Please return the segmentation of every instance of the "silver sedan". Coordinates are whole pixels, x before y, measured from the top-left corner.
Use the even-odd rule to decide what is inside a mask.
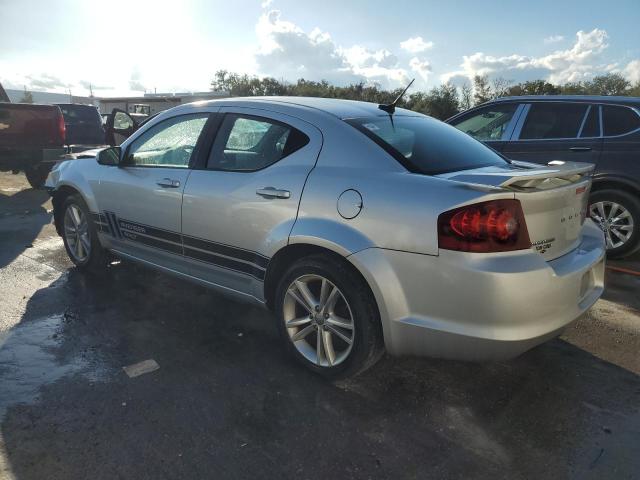
[[[591,164],[552,162],[546,166],[507,161],[486,146],[442,122],[414,112],[366,103],[325,99],[280,97],[220,100],[179,106],[157,116],[121,145],[57,164],[46,183],[53,197],[55,222],[70,258],[79,269],[104,269],[113,254],[183,277],[273,310],[283,342],[294,358],[325,377],[351,376],[372,365],[383,353],[425,355],[456,359],[485,360],[513,357],[554,336],[588,309],[602,295],[605,251],[602,231],[586,216]]]

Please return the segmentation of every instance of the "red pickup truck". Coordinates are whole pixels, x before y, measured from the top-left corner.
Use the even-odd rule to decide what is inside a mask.
[[[0,171],[24,172],[31,186],[35,188],[42,187],[54,163],[62,159],[65,154],[78,153],[88,149],[117,145],[137,129],[138,123],[126,112],[116,109],[109,115],[106,123],[103,127],[101,117],[96,107],[90,105],[72,104],[42,105],[28,104],[0,103]]]
[[[15,173],[23,171],[32,187],[38,188],[43,185],[53,164],[61,158],[67,151],[65,144],[65,122],[61,110],[58,106],[50,105],[0,103],[0,171],[11,171]]]

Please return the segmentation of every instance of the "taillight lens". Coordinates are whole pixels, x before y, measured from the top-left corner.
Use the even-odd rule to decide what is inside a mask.
[[[531,245],[522,209],[519,200],[505,199],[484,202],[463,207],[446,212],[440,215],[438,219],[438,226],[439,248],[443,249],[470,252],[498,252],[528,249]]]
[[[60,144],[63,145],[65,144],[66,136],[66,130],[64,118],[61,112],[59,111],[58,110],[57,119],[58,120],[57,127],[59,139]]]

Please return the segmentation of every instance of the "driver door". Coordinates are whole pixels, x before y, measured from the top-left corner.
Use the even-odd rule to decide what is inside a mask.
[[[137,124],[129,114],[122,110],[115,108],[107,118],[105,125],[105,144],[112,146],[118,146],[134,133],[137,128]]]
[[[183,270],[182,254],[181,223],[182,194],[193,162],[198,154],[198,145],[210,113],[196,113],[176,116],[157,123],[132,141],[125,149],[119,166],[103,166],[107,170],[102,174],[98,188],[98,205],[108,227],[105,237],[109,247],[118,252],[179,271]]]

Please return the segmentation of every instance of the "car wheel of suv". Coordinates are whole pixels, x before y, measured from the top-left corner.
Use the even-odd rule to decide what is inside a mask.
[[[279,284],[276,295],[276,311],[279,331],[288,351],[306,367],[328,378],[342,378],[358,374],[373,365],[381,356],[384,350],[379,315],[375,301],[369,288],[361,277],[342,261],[326,256],[318,255],[304,258],[294,263],[285,274]]]
[[[70,259],[78,268],[90,270],[100,270],[106,267],[108,258],[107,253],[101,245],[98,238],[96,227],[91,217],[88,207],[80,195],[70,195],[65,200],[62,207],[61,228],[64,245]]]
[[[51,170],[51,164],[39,164],[41,165],[32,166],[25,168],[25,175],[30,185],[35,189],[39,189],[43,187],[48,175]]]
[[[633,253],[640,247],[640,201],[632,195],[624,191],[608,190],[601,190],[593,193],[590,198],[589,212],[591,217],[604,231],[607,245],[607,255],[612,258],[624,257]]]

